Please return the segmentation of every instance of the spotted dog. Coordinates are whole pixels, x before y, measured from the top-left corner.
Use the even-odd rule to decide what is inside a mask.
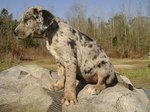
[[[52,85],[51,88],[56,91],[65,87],[65,92],[64,96],[63,101],[66,105],[73,104],[77,102],[76,95],[76,77],[79,77],[83,79],[88,83],[94,83],[96,84],[92,87],[88,89],[88,90],[90,94],[98,94],[105,88],[115,84],[118,82],[122,83],[126,87],[132,90],[133,86],[127,83],[125,83],[115,71],[113,66],[109,58],[106,54],[103,49],[96,44],[96,42],[83,33],[76,29],[72,27],[68,24],[56,17],[48,11],[40,7],[31,7],[24,13],[20,20],[20,23],[15,30],[15,34],[19,37],[22,38],[31,37],[36,38],[40,38],[46,40],[46,46],[49,51],[54,57],[56,60],[58,64],[58,70],[57,68],[58,75],[60,79],[58,80],[56,84]]]

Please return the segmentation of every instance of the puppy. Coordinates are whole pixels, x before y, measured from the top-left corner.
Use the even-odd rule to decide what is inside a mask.
[[[122,83],[126,87],[132,90],[133,86],[132,85],[127,83],[120,78],[119,74],[115,72],[114,68],[110,60],[102,48],[97,45],[95,41],[90,38],[86,35],[72,27],[68,24],[55,17],[55,16],[48,11],[40,7],[32,7],[25,11],[25,12],[21,18],[20,23],[15,30],[15,34],[21,38],[24,38],[29,37],[45,39],[46,41],[46,46],[49,51],[54,57],[58,63],[58,67],[57,71],[58,73],[59,79],[56,84],[52,85],[51,88],[56,91],[65,87],[65,92],[64,96],[63,101],[66,105],[73,104],[77,102],[76,93],[76,77],[79,77],[83,79],[88,83],[94,83],[96,84],[92,87],[88,89],[88,90],[90,94],[98,94],[104,89],[117,83],[118,82]]]

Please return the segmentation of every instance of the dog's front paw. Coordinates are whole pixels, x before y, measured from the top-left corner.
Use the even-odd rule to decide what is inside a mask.
[[[71,94],[65,94],[64,98],[62,99],[62,103],[63,103],[68,106],[69,105],[73,105],[77,103],[76,95],[73,93],[69,93]]]

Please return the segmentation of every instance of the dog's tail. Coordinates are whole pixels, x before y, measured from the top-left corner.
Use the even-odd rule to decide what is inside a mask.
[[[134,88],[132,84],[129,80],[129,79],[117,72],[115,72],[118,83],[122,84],[123,85],[130,90],[134,90]]]

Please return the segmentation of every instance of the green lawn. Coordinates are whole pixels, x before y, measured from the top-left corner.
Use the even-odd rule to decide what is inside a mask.
[[[115,67],[117,71],[118,71],[128,77],[134,85],[138,88],[140,88],[145,87],[150,88],[150,67],[148,67],[148,64],[150,64],[150,60],[149,62],[147,59],[112,59],[113,64],[116,65]]]
[[[150,88],[150,68],[146,67],[143,68],[129,69],[124,70],[124,69],[117,70],[121,73],[122,73],[129,78],[134,85],[138,88],[140,88],[145,87]]]
[[[5,70],[3,69],[7,69],[6,68],[5,64],[1,63],[0,64],[0,71]]]
[[[4,63],[0,63],[0,72],[13,66],[17,65],[19,63],[14,63],[8,64]]]

